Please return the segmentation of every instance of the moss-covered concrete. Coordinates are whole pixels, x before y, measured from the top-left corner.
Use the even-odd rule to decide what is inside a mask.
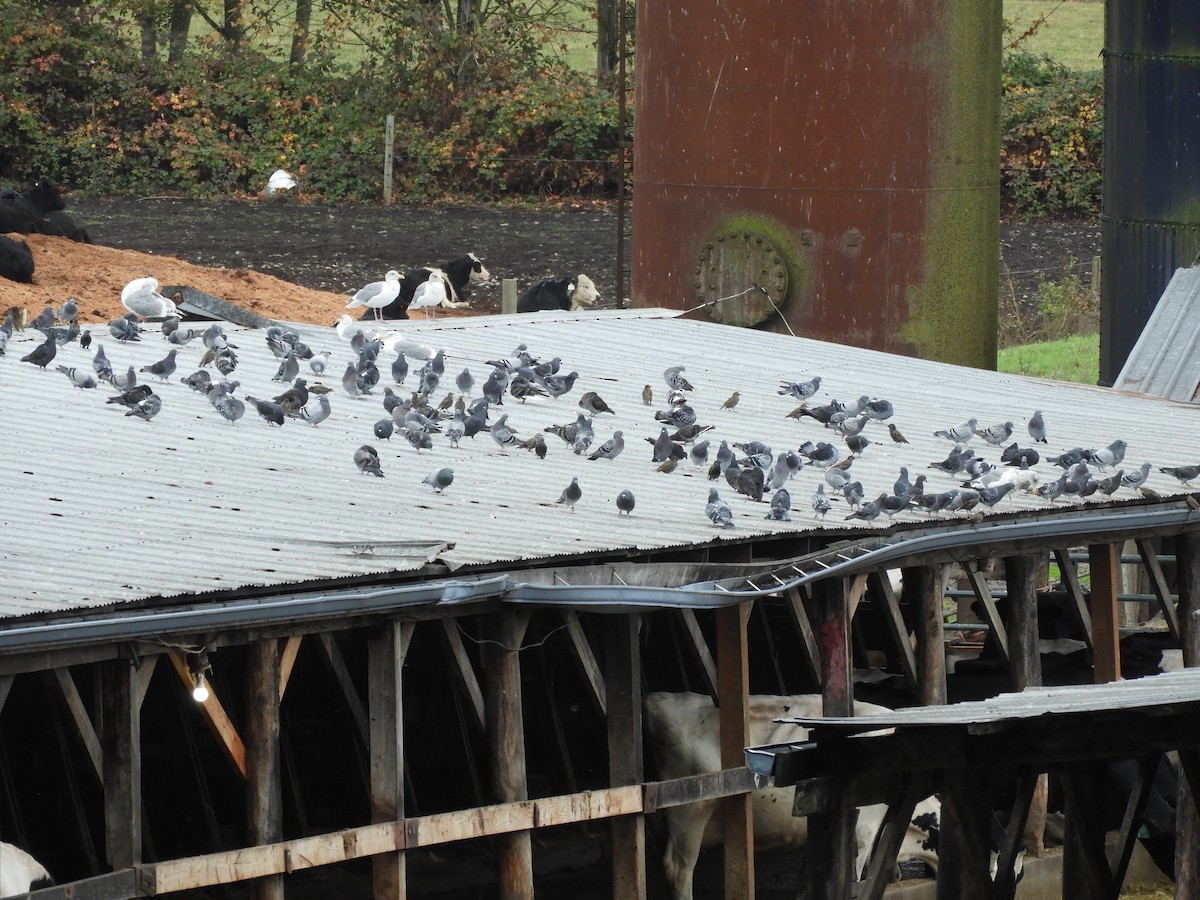
[[[945,0],[935,15],[942,23],[940,37],[947,45],[928,50],[946,60],[950,71],[943,94],[929,98],[938,108],[931,114],[930,167],[923,281],[907,288],[908,320],[900,336],[915,347],[919,357],[994,370],[996,361],[998,314],[999,182],[998,178],[1001,0]]]

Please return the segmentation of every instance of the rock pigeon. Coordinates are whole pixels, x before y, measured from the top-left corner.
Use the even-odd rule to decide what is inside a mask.
[[[1141,487],[1147,480],[1151,467],[1151,463],[1145,462],[1138,470],[1124,474],[1121,479],[1121,486],[1135,490]]]
[[[782,395],[789,395],[800,400],[804,400],[814,395],[819,389],[822,380],[820,376],[814,376],[810,380],[798,382],[781,381],[778,393]]]
[[[159,318],[179,315],[176,304],[158,292],[159,282],[150,276],[131,281],[124,286],[121,293],[121,302],[124,307],[144,319]]]
[[[311,404],[304,407],[301,411],[300,417],[311,425],[315,427],[328,418],[331,412],[331,405],[328,397],[322,394],[317,396],[315,409]]]
[[[28,362],[45,370],[46,366],[54,359],[57,353],[57,345],[53,337],[47,337],[44,341],[21,359],[22,362]]]
[[[1013,424],[1010,420],[981,428],[977,428],[974,433],[981,438],[991,446],[999,446],[1005,442],[1011,437],[1013,429]]]
[[[207,396],[209,392],[213,387],[211,377],[206,370],[202,369],[182,378],[180,381],[192,389],[192,390]]]
[[[173,349],[168,352],[167,356],[156,362],[146,366],[141,367],[139,371],[149,373],[158,376],[162,382],[167,382],[176,369],[176,358],[177,350]]]
[[[694,443],[689,453],[690,461],[694,466],[705,466],[708,462],[708,454],[710,442],[707,440]]]
[[[858,435],[849,435],[845,437],[844,442],[853,454],[861,455],[872,442],[864,436],[860,434]]]
[[[271,401],[263,401],[246,394],[245,401],[253,405],[262,419],[271,424],[282,426],[286,417],[280,404]]]
[[[1190,482],[1200,475],[1200,465],[1183,465],[1185,466],[1165,467],[1159,467],[1159,471],[1174,477],[1185,485],[1191,487]]]
[[[353,459],[355,464],[361,474],[369,474],[379,477],[384,477],[381,468],[377,451],[372,446],[364,444],[354,452]]]
[[[618,509],[618,515],[630,515],[635,507],[635,498],[632,492],[627,489],[623,489],[618,494],[615,501]]]
[[[117,340],[123,342],[140,341],[140,328],[136,322],[136,314],[130,312],[124,316],[111,321],[108,326],[110,334]]]
[[[1106,447],[1098,450],[1091,451],[1086,455],[1087,459],[1102,469],[1108,469],[1117,466],[1123,461],[1128,444],[1123,440],[1116,440]]]
[[[582,491],[578,481],[578,477],[573,477],[571,482],[562,492],[559,498],[556,502],[561,505],[566,505],[573,512],[582,495]]]
[[[74,387],[82,389],[96,389],[97,383],[92,374],[76,368],[59,365],[56,370],[65,375],[70,379]]]
[[[442,467],[431,472],[423,479],[423,483],[429,485],[433,488],[434,492],[439,494],[452,484],[454,477],[454,472],[452,468],[446,467]]]
[[[373,310],[376,321],[383,321],[382,309],[390,304],[400,295],[400,273],[395,270],[389,270],[385,275],[384,280],[372,282],[359,289],[345,306],[350,309],[364,307]]]
[[[78,316],[78,303],[77,298],[71,297],[60,306],[57,311],[57,317],[59,321],[70,323],[75,321]]]
[[[716,488],[711,488],[705,510],[706,515],[715,526],[728,529],[734,527],[732,511],[728,504],[721,499]]]
[[[597,415],[601,413],[606,413],[615,414],[614,412],[600,396],[600,395],[593,391],[588,391],[583,394],[579,401],[578,405],[584,410],[591,415]]]
[[[464,368],[456,377],[455,382],[456,386],[461,393],[469,395],[474,385],[475,380],[468,368]]]
[[[766,516],[767,520],[790,521],[791,498],[789,493],[786,488],[780,488],[772,497],[770,504],[770,510]]]
[[[128,391],[137,385],[137,375],[133,366],[128,366],[125,373],[111,372],[108,379],[113,386],[119,390]]]
[[[330,351],[321,351],[308,359],[308,364],[312,372],[318,376],[323,375],[327,367]]]
[[[588,460],[604,459],[613,460],[623,451],[624,447],[623,432],[620,430],[615,430],[611,438],[606,441],[598,448],[588,456]]]
[[[893,405],[889,400],[875,398],[873,399],[868,399],[862,408],[862,413],[869,418],[879,421],[883,421],[894,416],[894,409]]]
[[[580,373],[573,371],[565,375],[549,375],[541,378],[539,383],[551,397],[557,398],[570,392]]]
[[[875,500],[862,504],[856,509],[849,514],[846,518],[848,520],[854,519],[868,522],[872,521],[882,513],[884,500],[887,498],[887,494],[881,492]]]
[[[394,426],[393,422],[389,417],[376,421],[373,427],[374,436],[378,439],[383,440],[390,440],[394,430]]]
[[[1041,410],[1035,410],[1027,424],[1028,433],[1035,442],[1047,443],[1044,420],[1043,415]]]
[[[289,350],[287,354],[282,358],[277,370],[270,380],[285,383],[290,383],[296,378],[299,372],[299,362],[296,354],[294,350]]]
[[[831,502],[825,492],[825,484],[819,484],[811,502],[812,508],[819,519],[823,519],[832,507]]]
[[[147,385],[141,385],[135,386],[122,393],[107,399],[105,403],[112,404],[120,404],[131,408],[152,395],[152,389]]]
[[[975,435],[978,422],[976,418],[971,418],[957,425],[946,429],[933,432],[934,436],[938,437],[942,437],[956,443],[960,443],[968,441]]]
[[[503,451],[517,442],[516,432],[507,426],[508,414],[503,414],[490,428],[490,433],[492,438]]]
[[[693,387],[682,373],[685,369],[685,366],[680,365],[668,368],[663,373],[663,379],[671,390],[692,391]],[[643,391],[643,399],[645,402],[647,390]]]
[[[161,411],[161,399],[156,395],[150,392],[150,394],[130,408],[125,414],[127,416],[135,416],[148,421],[155,416]]]
[[[231,393],[217,385],[209,391],[207,396],[214,409],[232,425],[245,414],[245,404]]]

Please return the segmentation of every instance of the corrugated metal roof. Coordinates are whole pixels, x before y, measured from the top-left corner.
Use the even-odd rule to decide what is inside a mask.
[[[790,523],[765,520],[767,506],[744,498],[685,462],[672,474],[657,473],[644,438],[658,435],[653,413],[665,405],[664,368],[682,364],[696,389],[691,399],[713,442],[761,440],[777,451],[835,437],[815,422],[784,417],[798,402],[777,392],[780,379],[795,381],[819,373],[824,380],[816,401],[869,394],[893,400],[896,424],[911,443],[894,445],[877,422],[865,431],[875,443],[852,468],[871,496],[890,489],[901,464],[929,476],[929,489],[945,489],[954,480],[926,467],[951,447],[931,432],[973,416],[985,424],[1012,419],[1020,437],[1034,408],[1044,412],[1053,453],[1073,446],[1100,447],[1119,437],[1130,442],[1126,465],[1199,463],[1193,407],[1096,388],[1002,375],[808,340],[669,317],[612,312],[502,316],[401,323],[412,338],[447,350],[445,385],[465,366],[481,381],[489,358],[509,356],[520,342],[541,358],[559,357],[581,375],[573,391],[562,399],[505,400],[509,421],[524,437],[575,418],[581,393],[595,389],[617,413],[596,419],[596,445],[621,427],[628,447],[616,461],[587,461],[551,434],[545,461],[519,449],[503,453],[485,433],[454,450],[438,435],[433,450],[418,454],[402,439],[375,441],[371,425],[384,415],[380,399],[351,399],[339,387],[350,350],[329,327],[297,326],[313,349],[329,349],[333,415],[317,429],[293,420],[282,428],[269,426],[252,412],[232,426],[178,379],[194,370],[203,350],[197,342],[182,349],[175,378],[159,388],[163,411],[150,422],[124,416],[122,407],[103,403],[112,390],[78,391],[52,365],[88,367],[92,353],[70,343],[45,373],[19,360],[41,337],[35,332],[15,335],[0,366],[0,421],[4,422],[3,511],[0,617],[94,608],[117,603],[414,572],[435,558],[451,569],[692,546],[780,533],[887,528],[889,521],[847,522],[844,502],[821,524],[809,507],[819,473],[808,468],[789,484],[795,508]],[[265,398],[282,392],[261,331],[239,330],[241,392]],[[164,357],[169,346],[154,332],[137,344],[119,345],[100,327],[92,330],[116,367],[145,365]],[[735,528],[714,529],[703,510],[714,483],[734,509]],[[379,448],[384,479],[359,475],[351,456],[362,442]],[[443,464],[455,468],[455,484],[437,496],[420,479]],[[554,503],[573,476],[579,476],[584,496],[574,514]],[[623,487],[633,490],[638,502],[632,517],[617,517],[614,499]],[[1148,484],[1164,495],[1187,492],[1178,481],[1154,471]],[[1043,509],[1044,500],[1020,495],[1010,503],[1015,510]],[[742,393],[736,409],[719,408],[734,389]],[[654,406],[641,403],[645,384],[654,390]],[[920,522],[924,517],[906,511],[895,521]],[[390,357],[380,365],[387,382]]]
[[[1196,401],[1200,392],[1200,267],[1177,269],[1158,302],[1114,384],[1116,389],[1142,392],[1149,395],[1183,401]]]

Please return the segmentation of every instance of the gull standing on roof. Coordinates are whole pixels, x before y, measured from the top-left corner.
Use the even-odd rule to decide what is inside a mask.
[[[144,277],[127,283],[121,293],[121,302],[125,308],[143,318],[162,318],[179,315],[178,309],[172,301],[158,292],[159,283],[154,277]]]
[[[418,286],[408,307],[408,311],[412,312],[418,309],[426,309],[426,317],[436,317],[436,308],[442,304],[446,296],[446,289],[440,273],[432,271],[427,280]]]
[[[365,307],[373,310],[375,321],[383,321],[382,310],[398,297],[400,290],[400,273],[395,270],[389,270],[385,275],[384,280],[372,282],[359,289],[347,303],[346,308],[351,309]]]

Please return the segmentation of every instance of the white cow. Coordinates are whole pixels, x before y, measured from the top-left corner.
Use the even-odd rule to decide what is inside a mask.
[[[47,870],[30,854],[12,844],[0,842],[0,897],[11,897],[25,894],[32,890],[53,886],[54,882]]]
[[[644,698],[644,724],[650,752],[659,765],[659,776],[663,780],[720,771],[718,712],[710,697],[699,693],[651,693]],[[673,900],[692,900],[693,872],[701,848],[721,843],[721,817],[712,817],[717,801],[701,802],[663,809],[668,832],[663,864]],[[756,848],[767,849],[787,846],[804,847],[807,834],[806,818],[792,815],[794,788],[766,788],[752,793],[753,824]],[[776,724],[773,719],[789,716],[821,716],[821,695],[766,696],[750,696],[749,715],[749,739],[752,746],[805,740],[808,730],[794,725]],[[857,865],[860,878],[869,852],[887,809],[884,805],[861,808],[856,825]],[[926,828],[910,826],[900,849],[899,861],[921,860],[936,871],[937,858]],[[912,819],[927,825],[940,821],[940,803],[932,796],[917,805]],[[884,707],[856,702],[856,714],[891,712]]]

